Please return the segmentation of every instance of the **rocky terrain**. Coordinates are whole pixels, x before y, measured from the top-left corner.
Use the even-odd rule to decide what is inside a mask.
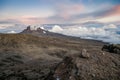
[[[112,53],[120,54],[120,44],[107,44],[109,45],[104,45],[102,49],[104,51],[106,51]]]
[[[26,35],[26,31],[19,34],[0,34],[0,80],[120,80],[120,54],[116,54],[116,53],[103,50],[102,50],[104,45],[108,45],[108,43],[100,42],[102,41],[89,40],[81,39],[73,37],[66,38],[65,36],[60,37],[52,36],[41,36],[35,35],[36,31],[31,32],[35,34],[34,35],[29,33],[31,31],[28,27],[27,29],[27,33]],[[37,29],[37,34],[43,32],[40,28],[38,31]]]

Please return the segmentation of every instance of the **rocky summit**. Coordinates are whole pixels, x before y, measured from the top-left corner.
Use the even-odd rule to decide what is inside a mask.
[[[39,27],[33,26],[29,26],[20,33],[32,33],[37,32],[38,33],[45,34],[47,31]]]

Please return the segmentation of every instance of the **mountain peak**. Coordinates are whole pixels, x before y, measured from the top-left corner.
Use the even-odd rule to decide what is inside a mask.
[[[40,33],[46,33],[46,30],[43,30],[45,29],[37,26],[26,26],[28,27],[21,32],[22,33],[31,33],[35,32]]]

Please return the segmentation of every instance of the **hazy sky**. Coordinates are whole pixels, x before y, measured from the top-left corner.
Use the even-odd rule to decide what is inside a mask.
[[[120,22],[120,0],[0,0],[0,24],[15,24],[19,23],[24,24],[47,24],[64,23],[79,23],[91,21],[97,21],[106,23],[115,22]]]

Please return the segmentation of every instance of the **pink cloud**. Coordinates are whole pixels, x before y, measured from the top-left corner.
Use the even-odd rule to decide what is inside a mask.
[[[58,15],[59,16],[67,20],[68,19],[72,16],[79,14],[84,10],[84,6],[80,4],[68,5],[62,5],[64,4],[58,6],[58,12],[59,10]]]
[[[21,19],[21,22],[25,24],[39,24],[37,23],[41,24],[47,22],[47,19],[42,18],[30,17],[29,18],[25,18]]]
[[[55,23],[55,20],[51,20],[48,18],[42,18],[31,16],[25,16],[21,18],[20,21],[24,24],[42,24],[51,23]]]
[[[120,15],[120,5],[118,5],[113,8],[114,9],[113,14],[116,15]]]
[[[120,21],[120,5],[115,5],[117,6],[113,6],[112,8],[107,11],[105,11],[105,12],[102,16],[101,18],[95,20],[102,22],[116,22]]]
[[[114,6],[111,10],[107,15],[110,16],[120,16],[120,5],[116,5],[118,6]]]

